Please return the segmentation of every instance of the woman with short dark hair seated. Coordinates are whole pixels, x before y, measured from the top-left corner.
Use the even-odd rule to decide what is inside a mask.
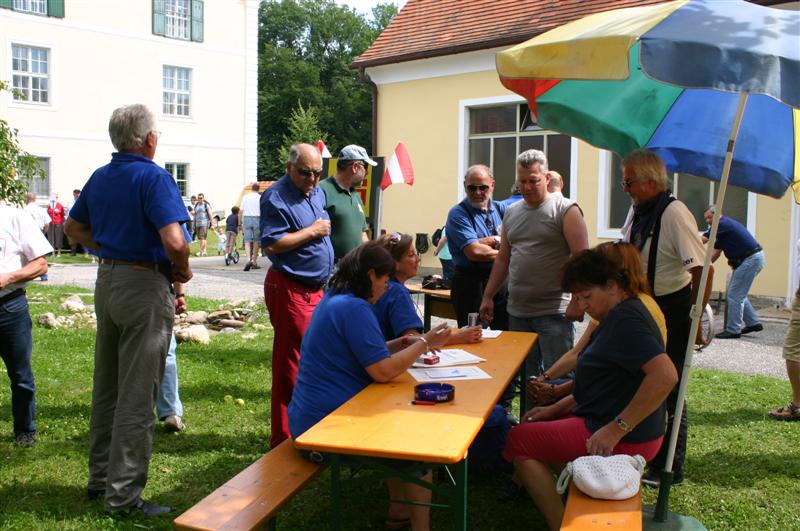
[[[338,269],[329,282],[329,289],[315,311],[302,343],[299,373],[288,410],[290,431],[295,439],[373,382],[388,382],[406,371],[417,358],[431,349],[440,349],[449,338],[449,330],[445,324],[435,328],[408,346],[404,346],[401,340],[385,341],[371,306],[384,292],[390,277],[395,272],[395,263],[391,255],[379,242],[366,242],[350,252],[338,262]],[[391,503],[386,526],[395,527],[410,524],[413,530],[425,530],[429,528],[429,506]],[[422,487],[393,477],[387,481],[391,499],[422,503],[430,503],[431,491]],[[422,479],[431,482],[431,474],[429,470]],[[389,466],[398,466],[398,462],[392,461]]]
[[[664,400],[678,381],[677,372],[665,349],[660,330],[641,300],[631,294],[630,279],[621,266],[601,251],[590,249],[569,259],[562,272],[562,290],[571,293],[582,309],[599,323],[577,363],[573,394],[550,406],[533,408],[524,414],[523,423],[510,431],[504,457],[513,462],[516,478],[526,489],[552,529],[559,529],[564,510],[560,495],[556,491],[555,472],[567,462],[585,455],[639,454],[649,461],[657,454],[663,438],[665,417]]]

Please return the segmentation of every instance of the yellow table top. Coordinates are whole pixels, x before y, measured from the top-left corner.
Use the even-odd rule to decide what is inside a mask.
[[[486,359],[479,367],[492,376],[491,380],[448,381],[456,386],[454,401],[433,406],[411,405],[416,381],[406,371],[389,383],[373,383],[296,439],[295,446],[300,449],[345,454],[451,464],[462,460],[484,421],[514,376],[536,340],[537,334],[520,332],[504,332],[498,337],[473,344],[456,346]]]

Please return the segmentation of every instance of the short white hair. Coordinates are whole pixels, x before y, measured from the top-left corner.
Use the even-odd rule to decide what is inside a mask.
[[[144,104],[132,104],[115,109],[109,121],[108,130],[113,145],[120,152],[129,152],[140,148],[144,146],[147,135],[154,130],[154,119],[150,110]]]
[[[547,158],[544,152],[534,149],[529,149],[519,154],[517,158],[517,167],[530,168],[535,164],[540,164],[541,169],[544,173],[548,171],[548,165]]]

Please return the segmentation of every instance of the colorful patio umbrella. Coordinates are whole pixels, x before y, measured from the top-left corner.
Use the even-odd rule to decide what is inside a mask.
[[[502,84],[526,98],[541,127],[565,133],[624,156],[636,148],[647,148],[659,154],[670,171],[704,177],[721,182],[698,297],[692,312],[691,337],[695,337],[702,310],[701,304],[728,182],[758,193],[780,198],[791,184],[795,188],[795,200],[800,200],[800,12],[767,8],[738,0],[679,0],[666,3],[604,12],[564,25],[497,54],[497,68]],[[655,521],[669,523],[666,510],[671,482],[671,469],[693,352],[688,344],[665,475],[655,510]]]

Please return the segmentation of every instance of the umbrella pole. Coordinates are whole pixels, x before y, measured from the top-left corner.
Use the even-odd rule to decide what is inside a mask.
[[[722,207],[727,187],[734,149],[747,99],[747,94],[743,92],[740,96],[737,110],[731,130],[720,181],[720,185],[715,206],[715,210],[699,287],[697,291],[697,297],[691,311],[692,320],[681,381],[679,385],[677,401],[674,418],[670,434],[669,445],[665,468],[662,473],[657,502],[654,513],[654,522],[666,522],[668,510],[668,500],[673,478],[672,468],[685,397],[686,389],[692,364],[694,351],[694,343],[703,310],[703,300],[706,289],[711,261],[711,257],[714,249]]]

